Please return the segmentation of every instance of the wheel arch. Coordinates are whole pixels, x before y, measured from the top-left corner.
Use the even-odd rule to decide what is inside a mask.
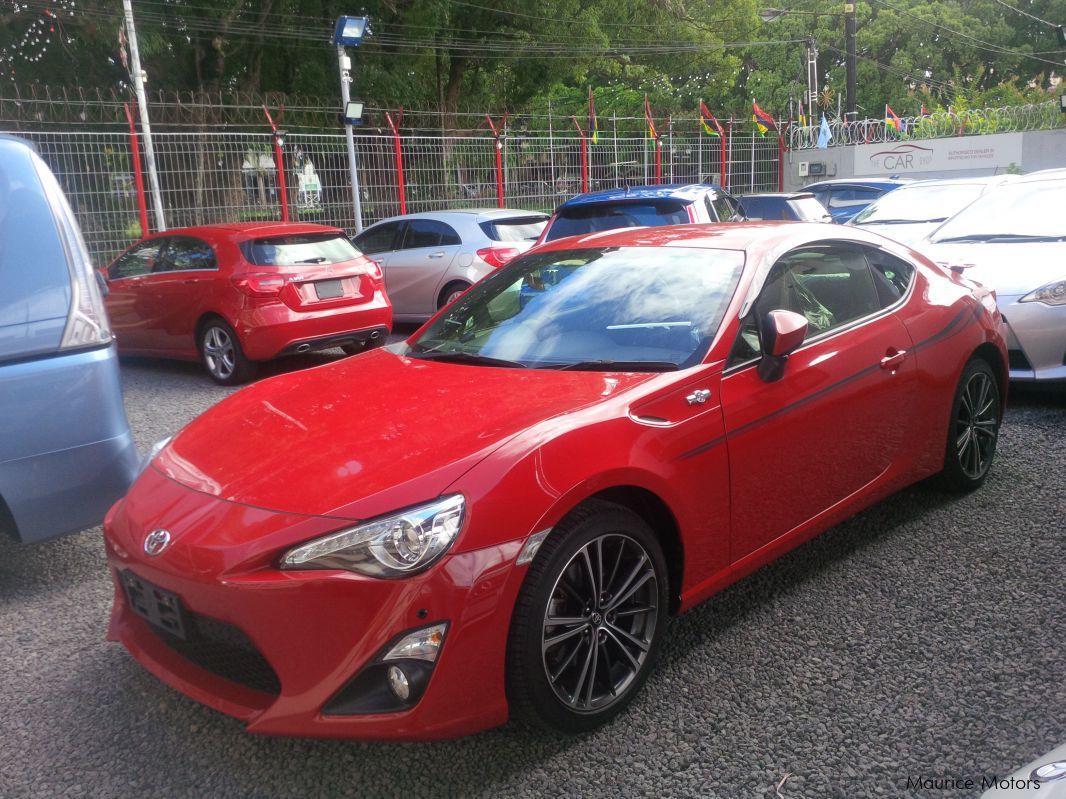
[[[215,311],[205,311],[198,317],[194,330],[194,342],[197,352],[201,352],[201,336],[203,329],[208,322],[216,319],[223,322],[233,329],[233,324],[222,314]]]
[[[1000,418],[1002,418],[1006,406],[1009,378],[1008,365],[999,349],[992,342],[985,342],[976,348],[971,356],[971,360],[976,358],[986,361],[996,375],[996,380],[1000,398]]]

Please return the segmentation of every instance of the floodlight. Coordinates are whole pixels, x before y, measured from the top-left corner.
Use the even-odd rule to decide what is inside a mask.
[[[334,43],[338,45],[357,47],[362,41],[369,17],[340,16],[337,21],[333,38]]]
[[[364,105],[364,101],[347,101],[344,112],[344,123],[350,125],[362,125],[362,120]]]

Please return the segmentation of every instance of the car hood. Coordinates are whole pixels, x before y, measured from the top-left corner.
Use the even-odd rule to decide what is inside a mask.
[[[935,262],[949,266],[962,265],[964,277],[993,288],[1000,297],[1012,297],[1028,293],[1053,281],[1066,278],[1066,242],[999,243],[991,242],[955,243],[936,244],[925,241],[912,246]]]
[[[881,224],[873,222],[852,225],[863,230],[876,233],[910,247],[914,247],[919,242],[939,227],[943,222],[918,222],[902,224]]]
[[[501,368],[424,361],[378,350],[321,367],[287,374],[255,384],[227,398],[189,424],[156,458],[152,467],[188,487],[225,500],[284,513],[363,519],[437,496],[466,471],[507,440],[540,421],[586,407],[648,379],[653,375]]]

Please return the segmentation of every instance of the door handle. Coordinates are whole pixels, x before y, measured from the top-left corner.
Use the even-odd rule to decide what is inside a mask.
[[[705,404],[709,399],[711,395],[711,391],[707,389],[697,389],[685,397],[687,403],[692,406]]]
[[[907,350],[895,350],[894,348],[889,350],[880,362],[881,369],[897,369],[903,362],[907,355]]]
[[[427,256],[432,259],[436,259],[443,258],[445,254],[442,250],[441,252],[432,253]]]

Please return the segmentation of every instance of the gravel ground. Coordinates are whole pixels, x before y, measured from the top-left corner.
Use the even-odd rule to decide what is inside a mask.
[[[197,704],[156,681],[104,634],[111,595],[99,529],[30,548],[0,540],[0,797],[377,797],[518,797],[522,796],[775,797],[976,796],[978,790],[908,790],[907,779],[1002,776],[1066,739],[1064,500],[1066,395],[1016,395],[1002,432],[999,458],[985,489],[963,499],[946,498],[923,486],[906,490],[779,560],[671,624],[658,670],[626,714],[604,729],[579,739],[562,740],[510,725],[463,740],[430,744],[380,744],[248,736],[237,722]],[[142,450],[229,393],[210,384],[193,365],[129,360],[122,366],[130,421]]]

